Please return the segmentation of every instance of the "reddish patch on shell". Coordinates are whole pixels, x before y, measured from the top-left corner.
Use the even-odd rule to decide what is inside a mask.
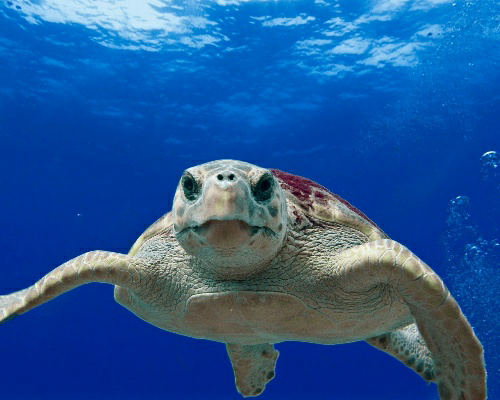
[[[300,222],[302,218],[301,217],[297,211],[295,210],[294,209],[293,213],[295,217],[295,222],[298,223]]]
[[[339,196],[331,192],[324,187],[313,181],[303,177],[287,173],[277,169],[270,169],[273,175],[281,181],[280,184],[284,190],[288,191],[294,195],[299,200],[301,207],[307,210],[313,207],[313,203],[318,203],[323,205],[327,205],[328,195],[329,195],[357,214],[372,225],[378,228],[376,224],[363,213],[355,207]],[[314,190],[314,196],[310,196],[313,194],[313,188],[322,190],[320,191]]]

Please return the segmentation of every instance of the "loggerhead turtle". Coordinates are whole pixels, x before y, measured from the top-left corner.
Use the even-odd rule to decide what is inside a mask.
[[[237,389],[244,396],[257,396],[274,376],[278,351],[273,348],[274,343],[291,340],[323,344],[334,344],[363,340],[402,361],[428,381],[436,381],[441,399],[479,400],[486,398],[486,375],[482,347],[456,302],[438,276],[406,247],[392,240],[359,210],[315,182],[277,170],[263,168],[239,161],[220,160],[189,168],[183,173],[175,194],[172,211],[160,218],[138,238],[128,255],[99,251],[85,253],[59,266],[29,288],[0,297],[0,321],[5,321],[80,285],[91,282],[113,283],[115,300],[144,320],[164,330],[192,337],[224,342],[234,370]]]

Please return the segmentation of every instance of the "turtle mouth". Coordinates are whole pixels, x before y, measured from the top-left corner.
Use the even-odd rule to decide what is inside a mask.
[[[179,234],[183,236],[192,233],[204,243],[218,247],[234,248],[247,242],[259,233],[268,236],[274,236],[275,234],[271,229],[263,226],[257,226],[251,225],[241,219],[227,220],[210,219],[199,225],[190,227],[183,229]]]

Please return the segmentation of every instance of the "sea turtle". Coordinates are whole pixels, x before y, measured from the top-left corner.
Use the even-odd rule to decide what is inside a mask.
[[[335,344],[363,340],[402,361],[428,381],[436,381],[441,399],[479,400],[486,398],[486,375],[482,347],[456,302],[438,276],[406,247],[390,239],[378,226],[352,205],[313,181],[277,170],[264,168],[235,160],[219,160],[189,168],[182,175],[175,194],[172,210],[159,219],[140,236],[127,255],[101,251],[85,253],[59,266],[29,288],[0,297],[0,321],[5,321],[80,285],[91,282],[113,283],[115,300],[144,320],[162,329],[192,337],[224,342],[234,370],[237,389],[245,397],[259,395],[274,376],[278,352],[272,344],[289,340],[325,344]]]

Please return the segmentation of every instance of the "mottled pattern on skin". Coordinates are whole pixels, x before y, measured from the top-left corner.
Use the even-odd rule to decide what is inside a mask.
[[[486,398],[486,375],[482,347],[458,305],[438,276],[406,247],[392,240],[363,214],[319,185],[306,179],[232,160],[221,160],[188,169],[182,176],[175,196],[173,210],[159,219],[139,237],[127,255],[98,251],[86,253],[56,268],[29,288],[0,297],[0,322],[6,321],[80,285],[91,282],[102,282],[115,284],[115,300],[144,320],[162,329],[188,336],[224,342],[233,366],[237,388],[245,396],[257,396],[274,376],[278,353],[272,344],[288,340],[325,344],[333,344],[363,340],[395,357],[421,375],[425,380],[436,382],[441,400],[482,400]]]

